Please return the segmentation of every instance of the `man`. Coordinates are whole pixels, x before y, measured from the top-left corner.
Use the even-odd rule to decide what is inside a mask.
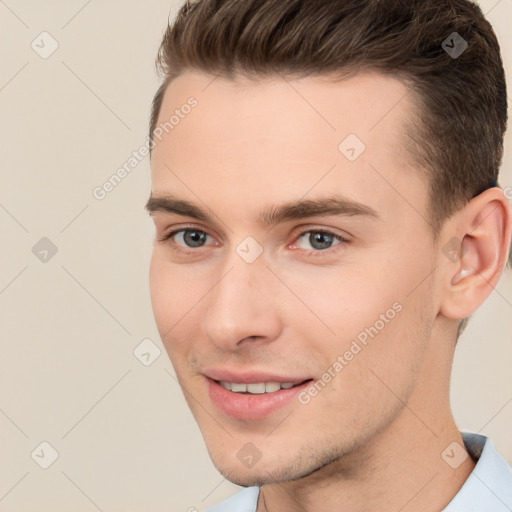
[[[479,7],[466,0],[203,0],[185,3],[164,36],[158,58],[165,79],[154,100],[152,116],[152,191],[147,206],[157,228],[150,273],[151,297],[157,326],[193,415],[198,423],[215,466],[228,480],[247,488],[211,510],[216,512],[437,511],[503,511],[512,509],[512,471],[486,437],[459,432],[449,405],[449,382],[456,341],[467,320],[493,291],[507,264],[512,232],[512,208],[497,182],[507,118],[505,81],[498,43]]]

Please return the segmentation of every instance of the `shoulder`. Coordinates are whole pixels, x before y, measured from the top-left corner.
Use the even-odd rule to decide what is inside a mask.
[[[256,512],[257,504],[260,488],[258,487],[248,487],[209,509],[205,512]]]

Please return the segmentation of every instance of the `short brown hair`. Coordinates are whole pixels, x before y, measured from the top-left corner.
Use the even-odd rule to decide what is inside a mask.
[[[155,129],[165,90],[170,82],[186,70],[198,70],[233,79],[238,75],[255,79],[277,75],[294,78],[329,75],[342,77],[359,70],[375,70],[396,77],[412,88],[417,109],[406,130],[405,145],[413,160],[429,173],[430,222],[435,236],[444,220],[482,191],[497,185],[503,150],[503,139],[507,121],[507,99],[505,77],[499,45],[495,33],[478,5],[468,0],[201,0],[182,4],[173,25],[168,26],[158,53],[157,67],[165,79],[154,97],[150,126],[150,137]],[[455,56],[447,51],[455,46],[454,37],[468,44],[462,54]]]

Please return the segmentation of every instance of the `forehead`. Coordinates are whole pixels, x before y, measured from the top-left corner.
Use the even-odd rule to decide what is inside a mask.
[[[157,124],[160,129],[152,155],[152,193],[157,194],[171,192],[189,199],[211,196],[214,190],[221,191],[224,199],[240,206],[260,202],[282,202],[316,192],[336,191],[354,200],[370,202],[375,209],[389,209],[397,199],[397,189],[417,203],[426,189],[421,174],[414,167],[406,150],[407,127],[414,119],[412,94],[408,87],[397,79],[374,72],[361,73],[337,82],[327,77],[310,77],[294,80],[277,76],[256,80],[241,78],[230,80],[194,71],[188,71],[170,83],[165,93]]]

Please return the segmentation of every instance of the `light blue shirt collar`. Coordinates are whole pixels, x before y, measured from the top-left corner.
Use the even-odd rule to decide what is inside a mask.
[[[457,494],[442,512],[512,512],[512,469],[497,451],[490,439],[484,436],[467,432],[461,432],[467,450],[472,457],[478,461],[473,471]],[[260,487],[247,487],[230,498],[209,509],[207,512],[256,512]]]
[[[512,512],[512,469],[498,452],[490,439],[484,436],[467,432],[462,432],[464,443],[469,454],[478,461],[474,469],[460,490],[443,512]]]

